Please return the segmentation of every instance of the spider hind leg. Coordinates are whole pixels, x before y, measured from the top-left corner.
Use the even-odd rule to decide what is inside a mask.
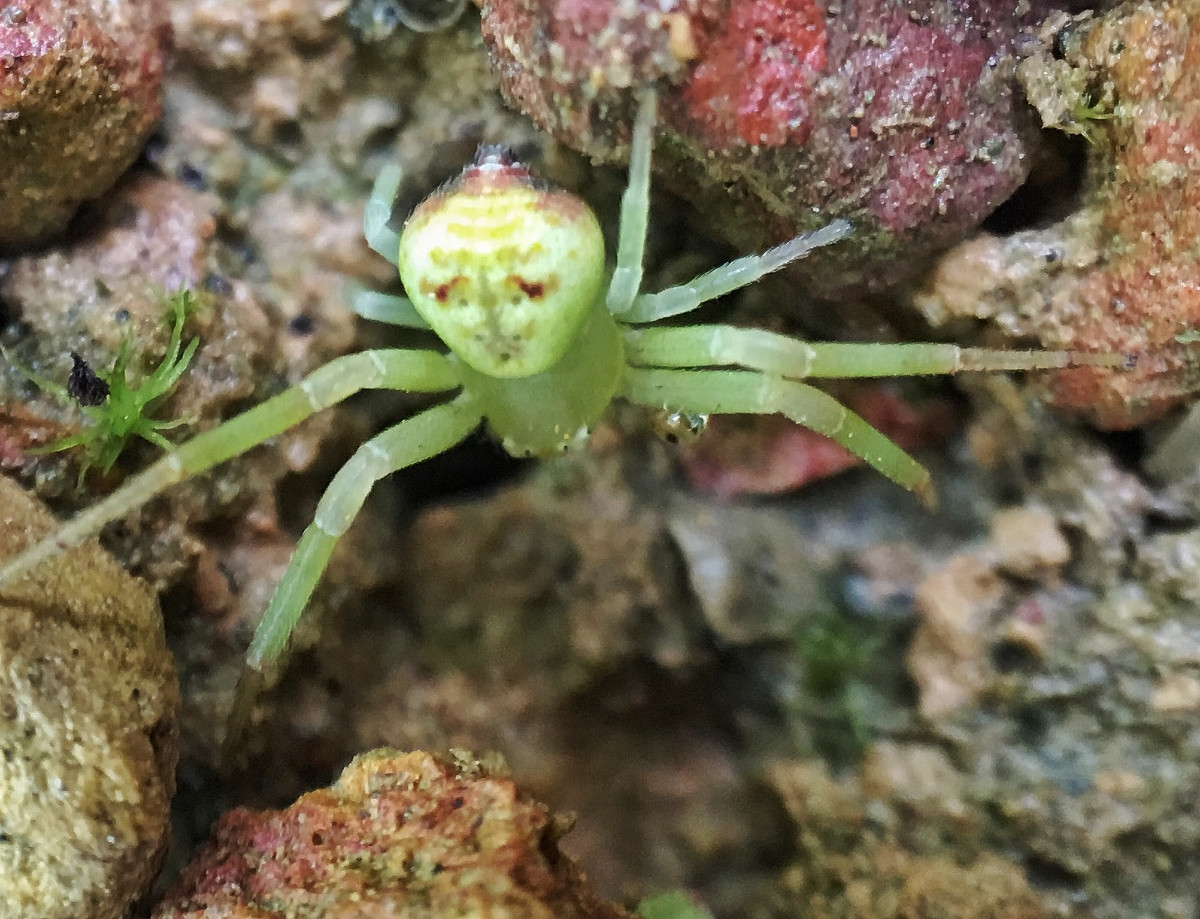
[[[923,504],[930,508],[936,507],[937,499],[929,472],[899,446],[831,396],[807,384],[754,370],[673,369],[632,367],[627,370],[622,395],[633,402],[653,407],[702,414],[782,414],[793,421],[830,438],[891,480],[914,493]]]

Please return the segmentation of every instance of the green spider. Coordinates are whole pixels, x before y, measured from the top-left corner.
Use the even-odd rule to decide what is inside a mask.
[[[44,559],[85,540],[160,492],[272,438],[313,414],[367,388],[448,394],[448,399],[368,439],[333,478],[298,544],[247,652],[248,673],[256,674],[279,658],[330,557],[376,480],[447,450],[485,423],[514,455],[547,456],[582,440],[615,398],[693,416],[711,413],[780,413],[839,442],[889,478],[931,502],[933,492],[928,472],[890,440],[823,392],[800,381],[810,377],[876,377],[1002,369],[1056,368],[1078,364],[1121,364],[1121,356],[966,349],[947,344],[814,344],[759,330],[713,325],[661,327],[652,324],[750,284],[821,246],[837,243],[852,231],[842,219],[759,254],[736,259],[681,285],[656,293],[640,293],[656,100],[653,90],[642,90],[632,131],[629,184],[623,196],[615,268],[607,274],[601,230],[589,206],[569,192],[546,189],[497,148],[484,148],[455,184],[432,195],[414,211],[399,235],[389,225],[401,174],[397,167],[382,171],[365,210],[364,227],[369,246],[396,265],[410,300],[363,291],[352,303],[361,316],[435,332],[447,350],[382,348],[336,358],[288,390],[175,448],[114,492],[0,568],[0,586],[33,571]]]
[[[159,365],[135,387],[130,385],[127,371],[134,340],[128,335],[123,341],[110,372],[96,372],[76,353],[72,351],[73,366],[65,387],[13,361],[3,352],[5,359],[41,389],[65,402],[74,402],[91,422],[77,433],[30,452],[36,454],[59,452],[75,447],[83,447],[86,453],[77,478],[81,487],[89,468],[97,467],[103,473],[109,472],[132,437],[139,437],[166,450],[171,450],[173,445],[160,433],[186,423],[186,419],[156,421],[148,416],[160,399],[169,393],[188,366],[199,344],[198,338],[183,346],[182,334],[187,315],[195,308],[194,298],[189,291],[181,290],[167,298],[172,329],[169,344]]]

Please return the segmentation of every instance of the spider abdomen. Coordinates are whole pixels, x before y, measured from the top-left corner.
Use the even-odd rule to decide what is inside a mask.
[[[593,304],[599,299],[604,279],[604,245],[598,222],[589,207],[572,193],[535,186],[527,170],[494,151],[484,151],[452,186],[426,200],[411,216],[401,235],[398,264],[402,281],[416,309],[453,351],[471,368],[493,377],[524,377],[544,372],[563,358]]]

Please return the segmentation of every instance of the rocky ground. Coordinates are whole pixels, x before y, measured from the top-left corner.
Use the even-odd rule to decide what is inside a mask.
[[[3,800],[22,801],[20,826],[0,807],[0,902],[4,916],[116,918],[136,899],[142,915],[245,915],[293,889],[370,890],[414,916],[487,862],[509,915],[617,914],[646,896],[682,888],[719,917],[1191,917],[1199,910],[1200,678],[1200,483],[1193,422],[1174,427],[1196,387],[1196,3],[1116,4],[1096,12],[977,2],[814,4],[809,0],[692,0],[667,7],[577,0],[508,0],[465,11],[376,0],[138,0],[15,4],[0,11],[0,136],[0,202],[14,219],[0,225],[0,450],[4,514],[45,527],[27,491],[64,516],[92,503],[155,457],[155,447],[132,445],[111,472],[78,479],[79,454],[32,452],[86,425],[78,409],[35,387],[17,365],[65,381],[73,350],[101,369],[131,340],[134,372],[155,366],[167,341],[163,295],[184,286],[197,295],[184,338],[200,340],[190,370],[155,413],[205,430],[352,349],[422,340],[354,317],[345,305],[348,284],[398,292],[393,270],[361,241],[361,204],[384,162],[404,165],[398,215],[459,170],[480,142],[505,141],[546,178],[584,194],[611,235],[624,177],[610,165],[624,154],[630,86],[660,80],[664,113],[648,253],[648,285],[659,287],[838,215],[854,220],[860,243],[710,307],[704,316],[850,341],[951,337],[965,344],[1112,349],[1134,357],[1124,369],[837,387],[835,392],[930,463],[941,499],[936,513],[790,424],[725,419],[693,444],[666,444],[644,412],[618,406],[583,450],[546,462],[513,461],[483,435],[380,486],[340,548],[228,771],[220,752],[243,650],[324,485],[364,437],[426,405],[419,396],[368,393],[155,500],[105,532],[107,549],[158,594],[183,700],[176,720],[174,686],[147,597],[90,555],[111,588],[82,607],[59,575],[1,597]],[[371,857],[393,850],[399,862],[347,861],[342,831],[367,786],[381,803],[427,819],[433,854],[371,836]],[[503,812],[492,862],[459,856],[462,806]],[[239,875],[273,845],[293,850],[311,844],[258,894]],[[482,756],[367,758],[323,792],[354,755],[381,746]],[[162,859],[171,760],[178,749],[172,847]],[[55,96],[81,69],[107,92]],[[70,41],[53,38],[63,16],[78,23]],[[329,910],[319,897],[291,909]]]

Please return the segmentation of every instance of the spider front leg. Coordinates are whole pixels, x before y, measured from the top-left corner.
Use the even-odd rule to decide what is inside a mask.
[[[626,360],[632,365],[627,378],[631,399],[686,412],[741,411],[753,413],[780,412],[811,429],[831,437],[892,480],[916,492],[928,504],[934,497],[927,471],[910,456],[859,417],[819,390],[794,382],[806,378],[855,378],[947,374],[970,371],[1050,369],[1084,365],[1121,366],[1126,360],[1122,354],[1063,351],[1009,351],[960,347],[944,343],[810,343],[767,331],[720,325],[628,329],[624,332]],[[723,378],[733,386],[727,404],[743,404],[750,408],[702,408],[691,399],[708,400],[725,394],[707,389]],[[752,371],[706,371],[699,368],[739,366]]]
[[[44,539],[9,560],[0,570],[0,587],[34,570],[41,562],[98,534],[105,525],[130,513],[172,485],[203,472],[274,437],[318,411],[335,404],[364,389],[389,389],[424,392],[448,391],[459,385],[457,372],[449,360],[433,351],[389,349],[362,352],[333,360],[284,392],[175,448],[98,503],[86,509]]]
[[[653,88],[644,88],[637,93],[637,111],[631,133],[628,183],[622,197],[619,226],[616,264],[607,289],[605,305],[610,313],[623,318],[634,302],[641,285],[644,253],[648,222],[650,172],[654,125],[657,111],[657,97]]]
[[[627,359],[631,364],[650,367],[698,368],[736,365],[795,379],[814,378],[869,378],[951,374],[966,372],[1054,369],[1078,366],[1122,367],[1128,359],[1123,354],[1070,351],[1005,350],[962,347],[947,343],[812,343],[767,331],[723,325],[703,325],[686,327],[630,328],[624,332]]]
[[[643,260],[648,220],[650,171],[657,96],[652,88],[644,88],[637,94],[638,106],[631,134],[628,183],[622,198],[616,264],[607,289],[605,304],[610,313],[627,323],[645,323],[691,311],[706,302],[750,284],[819,248],[842,240],[853,230],[849,221],[838,219],[811,233],[803,234],[764,252],[739,258],[699,276],[688,283],[654,294],[639,294],[643,271]]]
[[[835,441],[891,480],[914,493],[928,507],[936,506],[936,496],[929,472],[907,453],[863,419],[827,394],[811,386],[772,374],[749,370],[690,370],[629,367],[623,379],[621,395],[630,401],[652,407],[699,414],[780,414]]]

